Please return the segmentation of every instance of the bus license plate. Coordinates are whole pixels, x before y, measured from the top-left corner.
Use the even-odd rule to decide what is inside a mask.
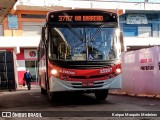
[[[82,86],[87,87],[93,86],[95,84],[92,82],[84,82],[83,81]]]

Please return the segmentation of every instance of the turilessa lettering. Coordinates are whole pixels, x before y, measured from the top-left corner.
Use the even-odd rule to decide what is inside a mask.
[[[66,70],[61,70],[58,72],[68,74],[73,74],[71,75],[75,74],[75,72]]]

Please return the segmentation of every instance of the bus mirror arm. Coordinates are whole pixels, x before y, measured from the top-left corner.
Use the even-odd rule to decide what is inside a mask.
[[[44,43],[46,42],[44,42],[45,40],[45,27],[42,27],[42,32],[41,30],[42,34],[41,32],[41,38]]]
[[[41,36],[41,38],[46,48],[47,48],[47,43],[45,35],[47,33],[45,32],[46,28],[44,27],[42,27],[41,33],[42,31]]]
[[[121,52],[124,52],[124,41],[123,36],[123,32],[120,32],[120,37],[119,35],[120,39],[121,48]]]

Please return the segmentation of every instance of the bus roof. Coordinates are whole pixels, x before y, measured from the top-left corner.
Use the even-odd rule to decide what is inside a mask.
[[[111,9],[104,10],[98,9],[70,9],[66,10],[61,10],[55,11],[51,11],[47,13],[47,16],[51,13],[64,12],[75,11],[79,12],[77,11],[96,11],[103,12],[114,13],[118,15],[119,16],[125,13],[125,11],[121,9],[113,9],[115,10]]]

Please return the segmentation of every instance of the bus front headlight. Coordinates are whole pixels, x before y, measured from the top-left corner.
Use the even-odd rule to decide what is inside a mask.
[[[119,68],[117,68],[116,71],[117,74],[120,74],[121,73],[121,69]]]
[[[56,69],[52,69],[51,72],[51,74],[56,75],[57,74],[57,70]]]

